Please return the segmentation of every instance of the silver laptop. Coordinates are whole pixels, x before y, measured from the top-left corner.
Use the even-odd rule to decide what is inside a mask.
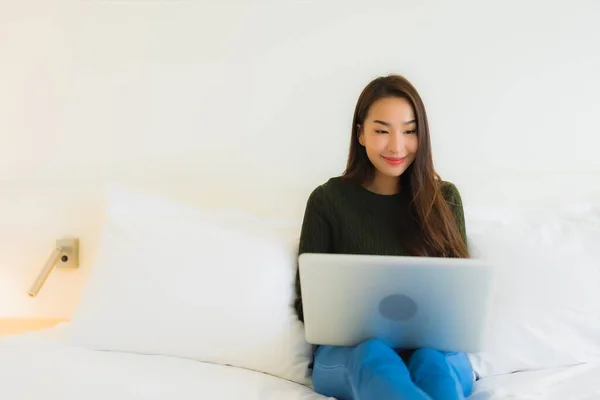
[[[480,352],[483,347],[489,310],[491,306],[493,269],[482,260],[468,259],[302,253],[299,258],[299,267],[303,306],[306,341],[318,345],[354,346],[369,338],[379,338],[395,349],[411,349],[428,347],[443,351],[468,352]]]

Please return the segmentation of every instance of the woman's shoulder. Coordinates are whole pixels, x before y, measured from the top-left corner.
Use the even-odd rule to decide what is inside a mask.
[[[462,200],[460,192],[457,186],[453,182],[442,180],[439,181],[440,190],[446,201],[454,205],[462,205]]]
[[[336,198],[340,195],[348,193],[348,191],[353,190],[356,185],[354,182],[342,176],[335,176],[337,177],[332,177],[320,184],[315,188],[311,191],[310,198],[316,198],[320,199],[331,198]]]
[[[340,176],[332,177],[315,187],[310,193],[306,204],[311,208],[333,210],[343,207],[344,199],[355,198],[353,191],[356,191],[356,184],[345,177]]]

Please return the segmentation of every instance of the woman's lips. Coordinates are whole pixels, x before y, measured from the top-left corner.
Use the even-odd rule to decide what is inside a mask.
[[[383,157],[386,162],[391,165],[396,166],[400,165],[405,162],[405,157],[401,158],[393,157]]]

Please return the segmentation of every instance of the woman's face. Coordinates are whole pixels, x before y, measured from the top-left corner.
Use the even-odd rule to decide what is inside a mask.
[[[417,127],[413,107],[407,99],[395,97],[379,99],[372,104],[362,127],[359,127],[359,143],[365,147],[368,158],[377,170],[376,176],[397,178],[411,165],[415,158],[418,147]]]

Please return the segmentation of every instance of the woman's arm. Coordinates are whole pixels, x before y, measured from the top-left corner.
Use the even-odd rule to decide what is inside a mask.
[[[330,210],[327,206],[323,187],[319,185],[311,194],[308,199],[303,220],[299,244],[299,255],[305,253],[328,253],[332,251],[332,240],[331,225],[329,216]],[[297,271],[296,282],[296,293],[297,297],[295,303],[296,311],[300,320],[303,321],[303,313],[299,271]]]
[[[460,233],[466,245],[467,239],[466,227],[463,204],[461,195],[458,189],[454,184],[446,181],[443,187],[443,194],[454,216]]]

